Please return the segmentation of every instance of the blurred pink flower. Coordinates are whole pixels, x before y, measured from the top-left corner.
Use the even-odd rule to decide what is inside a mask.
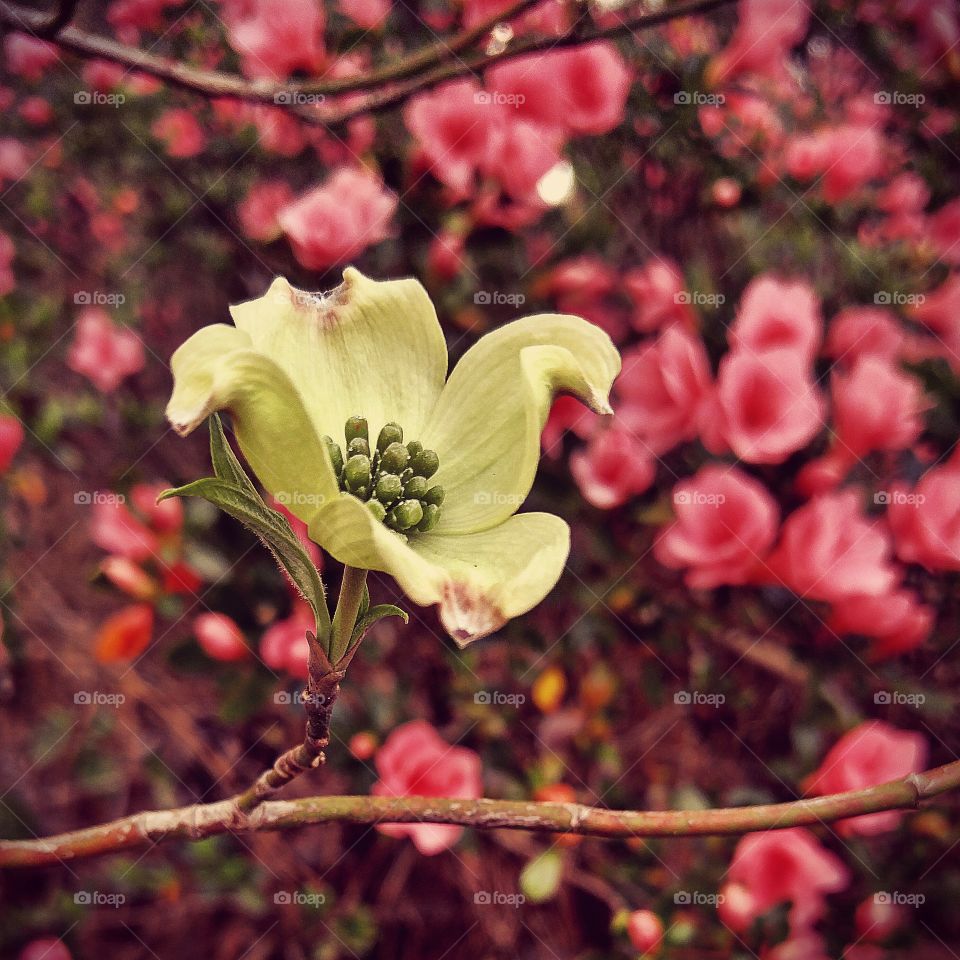
[[[664,257],[652,257],[641,266],[630,271],[624,277],[624,288],[634,305],[633,327],[640,333],[652,332],[676,324],[691,330],[695,328],[695,318],[688,295],[685,290],[683,275],[678,265],[671,259]]]
[[[157,498],[171,485],[165,482],[158,482],[149,484],[135,484],[130,493],[130,501],[139,514],[144,518],[152,529],[161,534],[174,534],[179,532],[183,524],[183,509],[182,500],[173,497],[158,503]]]
[[[949,462],[926,471],[912,491],[898,484],[887,492],[887,518],[892,531],[898,557],[903,561],[922,565],[929,571],[947,570],[960,571],[960,458],[955,454]]]
[[[19,32],[11,32],[4,38],[3,47],[6,69],[12,74],[33,82],[40,81],[47,68],[61,60],[58,48],[53,44]]]
[[[858,361],[847,374],[834,372],[831,378],[831,391],[838,452],[848,457],[851,463],[873,451],[897,451],[909,448],[916,441],[924,427],[923,414],[930,406],[920,381],[882,358],[868,356]]]
[[[862,357],[873,356],[892,360],[901,352],[905,339],[903,330],[893,314],[883,307],[851,306],[840,311],[831,322],[823,349],[824,355],[846,365],[852,365]]]
[[[31,165],[30,154],[27,146],[18,140],[9,137],[0,139],[0,186],[4,185],[7,180],[13,182],[22,178],[28,171]]]
[[[710,394],[712,383],[709,361],[701,339],[677,327],[671,327],[664,331],[656,341],[636,347],[624,353],[622,371],[616,386],[621,401],[617,408],[617,415],[633,433],[642,438],[654,454],[662,455],[680,443],[696,438],[704,403]]]
[[[310,190],[280,212],[279,221],[291,244],[296,258],[305,269],[320,270],[351,259],[387,237],[398,202],[396,195],[385,187],[378,177],[362,169],[341,168],[324,184]]]
[[[942,207],[929,218],[927,236],[937,255],[942,261],[953,266],[960,265],[960,198],[953,200]]]
[[[40,95],[24,98],[19,107],[19,114],[26,122],[34,126],[41,127],[51,123],[54,117],[54,111],[49,101]]]
[[[172,158],[189,158],[197,155],[203,150],[206,143],[206,136],[195,115],[191,110],[180,108],[170,108],[162,112],[151,126],[151,132],[154,137],[164,142],[166,153]]]
[[[315,630],[314,616],[306,602],[298,598],[294,602],[290,615],[284,619],[275,621],[263,634],[260,641],[260,655],[264,663],[272,669],[285,672],[298,679],[306,680],[308,676],[308,661],[309,649],[306,632]]]
[[[24,429],[20,420],[13,415],[0,414],[0,474],[5,473],[22,444],[24,437]]]
[[[570,458],[570,470],[584,498],[594,506],[603,509],[609,509],[620,505],[649,488],[655,478],[656,466],[651,452],[623,427],[616,425],[594,435],[586,447],[573,453]]]
[[[504,136],[503,106],[492,101],[474,80],[463,80],[446,84],[433,91],[415,96],[406,106],[403,113],[405,124],[418,143],[427,168],[460,198],[468,196],[474,188],[477,173],[492,168],[502,144]]]
[[[460,275],[465,270],[465,248],[466,238],[464,234],[443,229],[433,239],[430,243],[427,255],[428,270],[436,277],[443,280],[450,280]]]
[[[414,796],[443,796],[461,798],[479,798],[482,794],[482,770],[480,758],[476,752],[468,748],[450,745],[442,739],[434,727],[425,721],[412,721],[395,728],[375,754],[375,763],[380,779],[371,789],[372,795],[397,797]],[[434,855],[452,847],[463,833],[463,827],[435,824],[396,824],[376,827],[380,832],[393,837],[410,837],[421,854]]]
[[[144,365],[144,348],[142,342],[132,330],[115,325],[106,311],[99,307],[86,307],[80,312],[76,333],[68,353],[67,362],[70,369],[87,377],[103,393],[113,393],[125,378],[140,371]]]
[[[239,203],[237,212],[244,235],[257,241],[268,242],[277,238],[282,232],[279,222],[280,211],[294,200],[293,191],[286,182],[277,180],[264,180],[251,185],[246,197]]]
[[[837,856],[824,848],[809,830],[799,827],[748,834],[738,842],[728,874],[731,883],[740,885],[739,898],[740,910],[735,922],[749,921],[744,925],[731,927],[738,932],[743,932],[752,920],[780,904],[790,903],[789,920],[792,932],[807,931],[824,913],[826,895],[844,890],[850,882],[850,872]],[[721,911],[721,917],[730,927],[730,918]]]
[[[518,116],[574,134],[600,134],[609,132],[623,121],[626,100],[632,81],[631,72],[616,48],[607,42],[595,42],[574,49],[532,54],[495,66],[486,73],[486,84],[489,90],[513,105]]]
[[[16,282],[12,267],[13,262],[16,256],[16,250],[12,239],[0,230],[0,297],[6,296],[16,288]]]
[[[507,115],[504,119],[503,140],[487,169],[488,174],[498,180],[507,194],[519,201],[539,202],[536,192],[537,184],[544,175],[560,161],[560,152],[562,145],[562,136],[533,122]]]
[[[631,912],[627,920],[627,931],[631,946],[642,955],[651,954],[655,951],[662,941],[664,933],[663,923],[658,915],[649,909],[639,909]]]
[[[861,188],[881,176],[885,167],[883,134],[873,125],[843,124],[824,128],[811,134],[800,135],[787,147],[786,168],[791,175],[802,181],[808,181],[822,175],[821,187],[824,199],[829,203],[839,203],[850,198]]]
[[[583,439],[590,437],[595,431],[600,417],[574,397],[569,395],[560,395],[553,402],[547,420],[541,433],[541,446],[545,456],[555,459],[561,455],[563,438],[567,431],[571,431],[577,436]]]
[[[731,348],[750,351],[756,353],[776,349],[789,349],[795,353],[797,363],[806,365],[815,358],[822,336],[822,319],[818,297],[810,284],[803,280],[789,281],[765,274],[752,279],[744,290],[737,314],[728,336]]]
[[[72,960],[72,956],[66,945],[60,939],[47,937],[32,940],[26,944],[18,955],[18,960]]]
[[[359,26],[367,30],[377,29],[384,23],[390,12],[393,0],[337,0],[337,6],[341,13]]]
[[[157,29],[161,26],[165,9],[182,5],[185,0],[113,0],[107,12],[107,21],[120,33],[126,37],[129,31],[133,31],[132,37],[136,38],[136,31]]]
[[[538,294],[559,299],[595,299],[615,292],[618,280],[615,270],[600,257],[592,254],[586,254],[562,260],[549,270],[535,285]]]
[[[855,914],[855,925],[858,936],[864,940],[879,942],[884,941],[903,926],[906,919],[905,906],[890,902],[889,898],[881,900],[875,895],[871,895],[857,906]]]
[[[93,505],[90,533],[92,541],[106,552],[137,562],[156,556],[159,549],[159,542],[156,534],[145,524],[133,514],[122,499],[115,496],[105,495],[97,497]]]
[[[768,570],[795,593],[808,599],[834,602],[856,596],[889,594],[898,578],[891,561],[891,543],[884,527],[862,515],[857,490],[847,489],[840,492],[816,496],[787,517],[782,528],[780,542],[766,563]]]
[[[685,582],[693,589],[708,589],[724,584],[744,584],[750,581],[775,542],[779,523],[779,509],[773,497],[761,483],[735,467],[708,464],[691,478],[678,482],[673,489],[673,508],[676,519],[660,532],[654,546],[654,556],[663,566],[686,570]]]
[[[783,72],[785,58],[791,48],[802,39],[806,31],[810,13],[808,0],[739,0],[737,11],[737,26],[729,43],[710,63],[707,70],[707,82],[712,86],[721,84],[745,72],[755,73],[775,77]]]
[[[724,357],[719,367],[713,404],[704,415],[703,440],[710,450],[719,453],[729,446],[739,458],[751,463],[778,464],[810,442],[824,425],[825,404],[819,390],[804,367],[801,356],[791,349],[779,349],[756,354],[733,350]]]
[[[193,620],[193,631],[199,645],[207,655],[214,659],[225,662],[232,662],[247,658],[250,653],[243,633],[232,618],[222,613],[207,612],[199,615]]]
[[[870,659],[876,661],[911,651],[922,645],[929,635],[935,619],[934,609],[918,602],[916,595],[906,590],[895,590],[890,593],[873,596],[856,595],[842,599],[833,605],[826,623],[828,629],[838,635],[857,634],[871,638]]]
[[[873,720],[862,723],[844,735],[828,752],[821,765],[805,782],[806,794],[821,795],[858,790],[899,779],[924,769],[928,753],[927,740],[919,733],[901,730],[881,721]],[[835,826],[840,836],[873,835],[894,830],[904,815],[896,811],[885,811],[839,821]]]
[[[228,29],[228,41],[240,57],[244,73],[253,78],[285,79],[298,69],[312,75],[321,68],[325,59],[323,40],[325,17],[323,6],[316,0],[228,0],[224,4],[224,16]]]
[[[562,32],[569,22],[570,16],[564,5],[559,3],[541,3],[525,14],[510,21],[510,26],[517,35],[529,32],[537,32],[549,35],[556,35]],[[506,12],[512,5],[511,0],[463,0],[463,25],[469,29],[485,22],[497,14]]]

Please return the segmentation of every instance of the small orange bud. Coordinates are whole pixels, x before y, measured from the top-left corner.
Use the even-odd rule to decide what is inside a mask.
[[[552,713],[559,707],[566,693],[567,683],[565,675],[559,667],[551,666],[541,673],[534,682],[532,689],[532,698],[537,707],[544,713]]]
[[[95,657],[102,662],[113,662],[133,659],[146,649],[151,639],[154,621],[154,610],[149,604],[141,603],[125,607],[107,619],[102,625],[97,633],[95,643]]]
[[[378,740],[375,734],[369,731],[362,731],[353,735],[349,742],[349,749],[351,754],[357,759],[361,761],[369,760],[375,754],[378,744]]]
[[[109,556],[100,565],[101,572],[114,585],[136,599],[141,601],[152,600],[157,594],[158,585],[138,564],[127,558],[119,556]]]

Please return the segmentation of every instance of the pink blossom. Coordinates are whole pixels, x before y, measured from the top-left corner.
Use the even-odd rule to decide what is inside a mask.
[[[850,366],[862,357],[871,356],[892,360],[899,355],[905,341],[903,330],[893,314],[883,307],[852,306],[840,311],[831,322],[823,349],[824,355]]]
[[[569,23],[569,13],[561,3],[541,3],[525,14],[509,22],[511,27],[517,35],[530,32],[537,32],[548,35],[560,35]],[[511,0],[463,0],[463,25],[469,29],[487,21],[499,13],[505,13],[512,5]]]
[[[264,663],[272,669],[285,672],[294,677],[303,680],[307,679],[309,647],[305,632],[315,630],[314,617],[308,605],[298,598],[294,602],[290,615],[284,619],[275,621],[263,634],[260,641],[260,655]]]
[[[541,446],[545,456],[556,459],[561,455],[563,438],[567,431],[572,431],[580,438],[589,438],[596,429],[599,417],[573,396],[561,395],[555,399],[541,434]]]
[[[226,662],[241,660],[249,656],[249,651],[242,631],[232,618],[222,613],[207,612],[197,616],[193,622],[193,631],[198,643],[207,655],[214,659]]]
[[[86,307],[81,312],[77,321],[77,329],[67,357],[67,363],[70,369],[87,377],[97,389],[106,394],[114,392],[125,378],[140,371],[144,365],[144,349],[141,341],[132,330],[115,325],[106,311],[99,307]]]
[[[883,174],[885,164],[883,135],[874,125],[843,124],[824,128],[814,133],[800,136],[789,145],[786,157],[786,168],[791,175],[800,180],[807,181],[822,175],[821,187],[824,199],[830,203],[839,203],[850,198],[860,189]]]
[[[234,0],[225,8],[225,17],[228,27],[228,41],[240,57],[244,72],[252,78],[285,79],[298,69],[312,75],[319,70],[325,59],[323,40],[325,17],[322,5],[315,0]]]
[[[860,595],[876,596],[890,593],[898,579],[891,561],[891,546],[888,535],[882,526],[867,519],[862,513],[857,492],[851,488],[840,492],[816,496],[791,514],[783,524],[779,545],[767,561],[767,568],[785,585],[803,598],[833,602]]]
[[[486,72],[487,89],[515,104],[517,115],[547,127],[552,127],[575,134],[600,134],[609,132],[623,121],[626,100],[632,80],[631,72],[614,46],[606,42],[596,42],[572,49],[533,54],[498,65]]]
[[[51,123],[54,117],[54,111],[49,101],[43,97],[33,96],[24,99],[19,108],[19,114],[25,121],[33,126],[41,127]]]
[[[888,897],[882,901],[875,895],[871,895],[857,906],[855,917],[856,932],[860,938],[874,942],[882,942],[903,927],[906,918],[904,905],[891,903]]]
[[[568,258],[558,263],[543,277],[536,283],[537,293],[556,298],[596,299],[612,293],[617,286],[617,274],[601,257],[590,254],[585,254],[580,256]]]
[[[675,324],[680,325],[692,330],[695,326],[695,317],[685,290],[683,276],[679,267],[673,260],[663,257],[653,257],[641,266],[630,271],[624,277],[624,289],[635,305],[633,325],[641,333],[651,332]]]
[[[913,445],[923,429],[923,413],[930,405],[925,397],[922,384],[914,377],[900,370],[888,361],[878,357],[865,357],[854,365],[848,374],[835,372],[830,379],[838,446],[853,459],[863,457],[874,450],[891,451],[903,450]]]
[[[391,10],[392,0],[338,0],[337,4],[341,13],[366,30],[371,30],[381,27],[386,20]]]
[[[701,339],[676,327],[671,327],[664,331],[656,341],[632,349],[624,354],[622,372],[616,386],[622,401],[617,413],[656,455],[664,454],[678,444],[696,438],[700,416],[712,386],[709,361]]]
[[[442,739],[434,727],[425,721],[413,721],[401,725],[392,731],[375,755],[375,764],[380,778],[370,791],[377,796],[444,796],[469,799],[482,796],[482,770],[480,758],[476,752],[468,748],[450,745]],[[452,847],[463,833],[463,827],[432,824],[396,824],[376,827],[380,832],[393,837],[410,837],[421,854],[434,855]]]
[[[960,571],[960,459],[955,455],[950,461],[927,471],[912,491],[897,485],[887,492],[888,507],[887,518],[892,531],[898,557],[905,562],[920,564],[930,571],[947,570]]]
[[[944,262],[953,266],[960,265],[960,197],[948,203],[929,218],[928,225],[928,239],[940,259]]]
[[[756,73],[774,77],[782,72],[786,54],[804,37],[810,13],[807,0],[740,0],[737,12],[737,26],[729,43],[709,65],[707,75],[709,84],[717,85],[746,72]]]
[[[466,238],[464,234],[443,229],[433,239],[430,243],[427,256],[428,268],[433,275],[444,280],[449,280],[460,275],[466,268]]]
[[[24,436],[24,429],[20,420],[14,416],[0,414],[0,474],[5,473],[23,442]]]
[[[174,158],[189,158],[197,155],[204,149],[206,137],[193,112],[187,109],[173,108],[164,111],[152,124],[151,131],[154,137],[164,142],[167,155]]]
[[[806,781],[806,793],[813,795],[823,795],[863,789],[903,778],[924,769],[928,752],[926,739],[919,733],[900,730],[884,722],[875,720],[862,723],[844,735],[828,752],[821,765]],[[842,836],[861,835],[874,835],[895,829],[903,815],[895,810],[840,820],[835,827]]]
[[[761,275],[753,279],[744,290],[736,318],[730,330],[729,341],[733,349],[745,349],[757,353],[768,350],[788,349],[796,353],[796,362],[806,365],[815,357],[822,334],[822,320],[818,298],[811,285],[802,280],[790,281],[782,280],[770,275]]]
[[[790,903],[789,921],[793,932],[806,931],[824,914],[826,895],[844,890],[850,882],[850,873],[840,859],[821,845],[812,832],[801,826],[786,829],[748,834],[738,842],[728,874],[731,882],[742,886],[750,895],[749,909],[742,910],[742,916],[751,921],[780,904]],[[735,928],[741,932],[746,926]]]
[[[60,60],[58,48],[53,44],[19,32],[11,32],[4,39],[3,46],[6,69],[12,74],[34,82],[39,81],[48,68]]]
[[[162,24],[164,11],[170,7],[180,6],[185,0],[115,0],[110,4],[107,14],[108,21],[117,31],[124,34],[128,31],[151,30],[159,28]]]
[[[19,952],[17,960],[72,960],[72,956],[66,945],[60,939],[44,937],[32,940]]]
[[[341,168],[324,184],[307,192],[281,211],[279,221],[291,244],[296,258],[305,269],[320,270],[351,259],[387,237],[398,202],[396,195],[385,187],[378,177],[363,169]]]
[[[90,528],[91,540],[106,552],[138,563],[156,556],[159,549],[159,542],[156,534],[134,515],[122,500],[114,496],[97,496],[93,506]]]
[[[704,414],[704,441],[711,450],[721,453],[727,445],[743,460],[753,463],[780,463],[810,442],[823,426],[824,400],[793,349],[779,349],[756,354],[733,350],[720,363],[712,410]]]
[[[708,589],[724,584],[748,583],[776,540],[780,513],[775,500],[761,483],[735,467],[708,464],[691,478],[677,483],[673,491],[673,507],[676,519],[661,531],[655,543],[654,554],[659,562],[674,569],[686,569],[686,582],[692,589]]]
[[[410,101],[404,111],[404,121],[418,143],[427,168],[442,182],[452,189],[458,197],[467,197],[473,189],[477,172],[489,169],[494,163],[504,138],[503,107],[484,100],[490,96],[482,92],[478,84],[470,79],[442,85],[437,90],[419,95]]]
[[[504,122],[502,143],[487,169],[490,175],[499,181],[506,193],[518,201],[539,204],[536,187],[541,178],[560,161],[562,135],[544,128],[533,122],[507,115]]]
[[[16,256],[16,250],[12,239],[0,230],[0,297],[6,296],[16,288],[16,282],[12,267],[13,262]]]
[[[140,516],[144,518],[153,530],[166,535],[179,533],[183,524],[183,510],[182,501],[178,498],[171,498],[157,503],[159,497],[171,484],[164,482],[146,484],[142,483],[134,485],[130,492],[130,501]]]
[[[929,635],[934,623],[935,613],[931,607],[919,603],[915,594],[905,590],[895,590],[891,593],[872,596],[854,595],[840,600],[832,606],[826,625],[829,630],[838,635],[856,634],[871,638],[870,659],[876,661],[911,651],[922,645]]]
[[[263,180],[252,185],[243,201],[238,206],[238,216],[245,236],[263,242],[268,242],[277,238],[282,232],[279,222],[280,211],[294,200],[293,192],[287,182],[276,180]]]
[[[662,940],[664,932],[663,923],[657,914],[647,909],[633,910],[627,919],[627,931],[632,947],[642,955],[650,954],[657,949]]]
[[[623,504],[632,497],[646,491],[654,480],[656,469],[651,452],[623,427],[616,425],[593,436],[587,447],[572,454],[570,460],[570,469],[583,497],[597,508],[609,509]]]
[[[21,179],[29,170],[31,163],[29,151],[23,143],[13,138],[1,138],[0,143],[0,187],[7,181],[14,182]]]

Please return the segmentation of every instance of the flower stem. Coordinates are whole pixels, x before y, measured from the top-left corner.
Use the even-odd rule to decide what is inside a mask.
[[[346,655],[363,598],[367,575],[367,570],[345,566],[340,593],[333,619],[330,646],[330,658],[334,666]]]

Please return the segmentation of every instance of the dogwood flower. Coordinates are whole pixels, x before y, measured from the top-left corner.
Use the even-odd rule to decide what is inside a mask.
[[[306,524],[311,538],[346,566],[389,573],[414,603],[438,606],[442,624],[461,646],[489,634],[536,605],[557,582],[569,552],[569,527],[561,518],[545,513],[516,513],[532,486],[539,458],[540,435],[556,392],[572,393],[599,413],[611,414],[608,393],[620,367],[620,356],[605,333],[579,317],[549,314],[525,317],[487,334],[468,350],[447,380],[447,346],[433,306],[424,288],[414,279],[377,282],[348,267],[341,285],[325,295],[305,293],[278,277],[263,297],[231,307],[234,326],[218,323],[198,330],[172,357],[174,388],[166,414],[178,434],[187,435],[215,411],[228,410],[240,449],[268,493]]]

